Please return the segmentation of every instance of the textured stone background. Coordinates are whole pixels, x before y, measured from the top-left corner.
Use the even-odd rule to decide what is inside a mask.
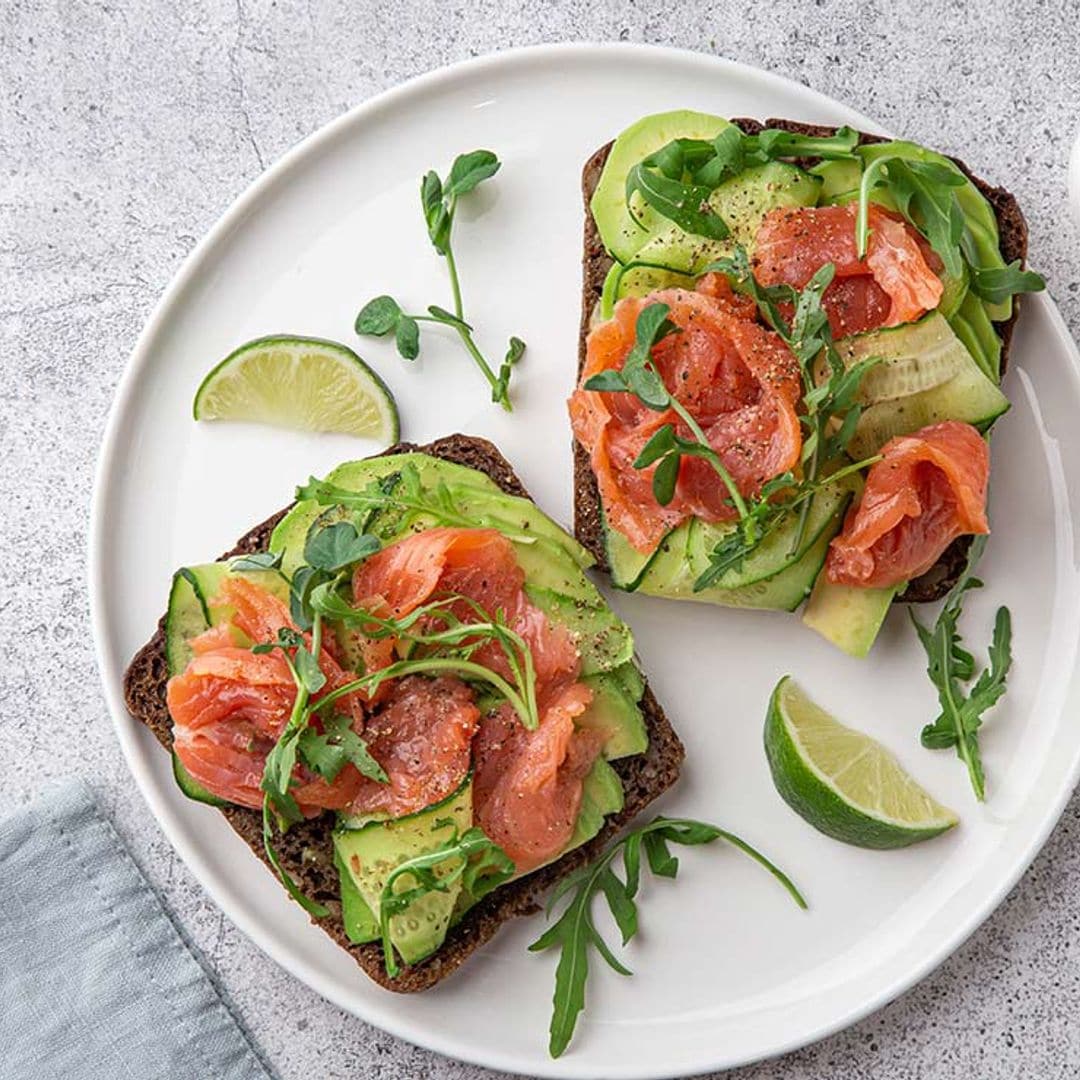
[[[138,860],[220,976],[223,986],[282,1077],[478,1078],[487,1073],[416,1050],[339,1012],[267,960],[213,907],[152,821],[125,768],[100,696],[88,624],[84,576],[84,544],[92,470],[110,398],[138,330],[185,254],[248,183],[301,137],[383,88],[447,62],[513,45],[565,39],[625,39],[695,47],[765,67],[857,105],[894,130],[952,151],[1017,192],[1032,224],[1032,252],[1074,332],[1080,330],[1076,226],[1066,213],[1065,168],[1080,104],[1080,24],[1073,1],[837,0],[762,5],[595,0],[591,4],[486,2],[418,0],[332,2],[6,0],[0,7],[0,372],[0,506],[0,789],[15,802],[33,795],[48,778],[80,771],[91,778]],[[1074,799],[1042,855],[995,916],[939,971],[895,1003],[848,1031],[783,1060],[729,1075],[802,1078],[1071,1077],[1080,1073],[1078,902],[1080,898],[1080,801]]]

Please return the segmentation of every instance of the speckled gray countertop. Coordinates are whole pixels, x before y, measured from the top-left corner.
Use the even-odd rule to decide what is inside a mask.
[[[217,972],[225,990],[282,1078],[476,1078],[491,1074],[425,1053],[363,1024],[322,1000],[262,955],[215,908],[162,836],[128,775],[101,698],[88,622],[83,553],[92,473],[110,398],[138,330],[187,251],[255,176],[300,139],[352,105],[408,77],[460,58],[514,45],[565,39],[650,41],[701,49],[777,71],[863,109],[891,129],[949,150],[1017,192],[1031,225],[1031,251],[1074,333],[1080,330],[1076,226],[1066,213],[1066,161],[1080,118],[1080,20],[1073,0],[820,0],[788,4],[660,3],[650,0],[516,3],[421,0],[166,2],[162,0],[9,0],[0,7],[0,346],[2,350],[0,506],[0,787],[9,801],[30,798],[49,778],[80,772],[90,778],[144,870]],[[949,962],[901,999],[840,1035],[778,1061],[728,1074],[742,1078],[939,1078],[1072,1077],[1080,1074],[1080,800],[1074,798],[1044,851],[1001,908]]]

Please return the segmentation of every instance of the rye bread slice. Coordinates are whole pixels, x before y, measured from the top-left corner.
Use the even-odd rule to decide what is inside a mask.
[[[578,369],[579,378],[585,361],[586,343],[592,313],[600,299],[603,284],[612,262],[603,245],[588,205],[612,146],[609,142],[595,152],[585,163],[582,176],[585,217],[583,245],[583,280]],[[600,569],[609,570],[604,549],[599,491],[585,449],[574,439],[575,533],[577,538],[596,558]],[[1027,253],[1027,226],[1016,198],[1005,189],[993,186],[977,176],[959,159],[950,158],[976,186],[991,206],[997,219],[1001,251],[1007,263],[1019,258],[1024,265]],[[934,566],[919,578],[911,582],[897,599],[901,602],[928,602],[941,599],[957,579],[963,568],[971,537],[960,537],[947,548]],[[835,133],[835,128],[772,118],[763,122],[740,117],[732,121],[749,135],[768,127],[814,136],[827,136]],[[1002,344],[1001,366],[1004,373],[1021,299],[1016,296],[1010,319],[993,324]],[[879,136],[860,132],[859,143],[878,143],[886,140]],[[799,164],[813,164],[815,159],[807,159]]]
[[[275,841],[283,865],[307,896],[324,904],[331,914],[315,922],[338,944],[350,953],[371,979],[390,991],[411,992],[427,989],[454,972],[472,952],[489,940],[507,919],[540,911],[542,894],[569,872],[595,857],[620,830],[677,780],[685,750],[647,684],[642,702],[650,741],[647,753],[611,762],[622,782],[625,794],[624,810],[608,819],[600,833],[591,841],[536,872],[497,889],[481,901],[448,933],[445,943],[434,956],[390,979],[385,972],[383,951],[380,943],[354,944],[346,937],[341,915],[337,873],[332,861],[331,820],[329,815],[297,825]],[[166,750],[172,747],[172,726],[165,700],[168,666],[164,651],[164,615],[154,635],[132,660],[124,676],[125,699],[130,714],[146,725]],[[424,446],[402,443],[388,449],[385,454],[417,451],[482,471],[507,493],[528,498],[528,493],[505,458],[493,444],[484,439],[455,434]],[[265,864],[261,812],[241,807],[224,807],[221,811],[234,829]],[[223,558],[266,549],[272,530],[287,511],[287,507],[247,532]]]

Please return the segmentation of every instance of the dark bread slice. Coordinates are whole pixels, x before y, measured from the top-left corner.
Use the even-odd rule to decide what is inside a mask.
[[[342,922],[337,873],[332,860],[331,821],[327,816],[294,826],[275,843],[282,863],[307,896],[326,905],[331,915],[315,922],[355,958],[367,975],[386,989],[401,992],[423,991],[451,974],[471,953],[490,939],[506,919],[539,912],[541,894],[572,870],[592,859],[624,826],[677,780],[685,750],[647,684],[642,702],[650,741],[647,753],[611,762],[621,778],[625,794],[624,810],[608,819],[600,833],[591,841],[544,868],[494,891],[472,909],[448,934],[445,943],[435,955],[420,964],[405,968],[395,980],[386,976],[382,946],[378,943],[355,945],[348,940]],[[152,638],[133,658],[124,677],[125,700],[130,714],[147,726],[166,749],[171,749],[172,727],[165,700],[168,666],[164,645],[164,616]],[[402,443],[388,449],[385,454],[418,451],[482,471],[508,493],[528,498],[528,493],[498,449],[485,439],[455,434],[424,446]],[[239,807],[225,807],[221,812],[260,859],[267,862],[263,847],[261,812]],[[266,549],[271,532],[289,508],[284,509],[247,532],[223,558]]]
[[[584,365],[589,324],[612,261],[605,249],[591,214],[589,203],[613,144],[609,143],[595,152],[585,164],[582,176],[585,216],[583,247],[583,280],[578,375]],[[579,542],[595,556],[601,569],[608,569],[603,540],[600,495],[587,453],[574,439],[575,533]],[[978,177],[959,159],[950,158],[975,185],[991,206],[997,219],[1001,251],[1007,263],[1019,258],[1022,264],[1026,261],[1028,230],[1016,198],[1005,189],[995,187]],[[963,568],[971,538],[964,536],[953,542],[929,571],[910,583],[897,600],[903,602],[930,602],[941,598],[955,582]],[[754,134],[767,127],[814,136],[827,136],[835,133],[835,128],[780,119],[758,120],[739,118],[732,121],[748,134]],[[1004,373],[1021,298],[1016,296],[1010,319],[993,324],[1002,342],[1001,368]],[[860,132],[859,143],[873,143],[887,141],[882,137]]]

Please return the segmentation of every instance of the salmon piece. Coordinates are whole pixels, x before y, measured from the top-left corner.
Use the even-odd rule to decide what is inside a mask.
[[[174,751],[193,778],[218,798],[257,809],[264,799],[260,785],[266,758],[288,719],[296,699],[296,684],[280,650],[259,655],[234,643],[238,634],[254,643],[275,640],[280,628],[294,628],[284,602],[246,579],[226,578],[210,605],[215,612],[227,611],[230,618],[190,640],[193,655],[184,672],[168,680],[166,699],[173,725]],[[311,814],[326,808],[344,809],[354,797],[359,775],[352,765],[346,765],[331,784],[298,765],[294,777],[298,784],[290,791],[304,813]],[[322,694],[346,684],[352,677],[324,647],[318,660],[327,682]],[[354,730],[363,731],[364,713],[360,695],[348,695],[335,706],[352,717]]]
[[[776,209],[765,215],[756,235],[753,261],[755,278],[763,285],[788,284],[801,290],[821,267],[830,262],[835,266],[835,278],[823,295],[823,302],[835,337],[912,321],[938,306],[944,286],[934,269],[941,266],[917,233],[899,217],[872,203],[869,208],[869,236],[866,257],[859,260],[856,247],[856,204],[840,206]]]
[[[541,721],[536,731],[528,732],[508,705],[481,719],[474,706],[466,718],[462,701],[445,691],[453,707],[430,702],[442,684],[466,689],[458,680],[406,679],[407,701],[389,707],[369,723],[369,730],[384,732],[368,743],[374,755],[389,772],[394,791],[365,780],[353,808],[356,813],[380,808],[397,815],[414,802],[443,798],[456,787],[469,765],[470,741],[477,768],[473,786],[477,820],[522,870],[530,869],[556,855],[570,838],[580,805],[583,779],[603,744],[603,737],[575,730],[574,719],[588,707],[593,693],[578,680],[581,656],[567,627],[553,623],[524,593],[524,577],[510,541],[495,530],[438,528],[406,537],[368,559],[354,574],[353,587],[358,606],[377,612],[392,610],[398,618],[441,596],[459,595],[470,599],[489,616],[499,611],[506,624],[524,639],[532,655]],[[511,672],[505,652],[494,642],[482,642],[472,659],[509,679]],[[468,604],[454,604],[454,613],[465,622],[483,617]],[[400,744],[407,750],[405,766],[397,767],[394,747]]]
[[[454,594],[466,597],[489,617],[500,611],[506,624],[522,636],[530,648],[540,684],[564,677],[576,678],[580,658],[567,629],[550,623],[545,613],[530,602],[523,589],[525,579],[510,541],[498,530],[439,527],[407,536],[372,556],[355,570],[352,586],[357,606],[381,616],[404,617],[423,604]],[[510,674],[503,650],[494,643],[483,643],[474,659],[501,674]],[[455,604],[451,611],[464,622],[476,622],[484,617],[470,604]]]
[[[665,302],[680,332],[663,339],[653,351],[653,362],[668,389],[697,421],[744,496],[754,495],[767,480],[798,465],[803,438],[796,410],[802,395],[799,363],[776,334],[755,321],[755,304],[735,294],[721,275],[703,276],[696,290],[671,289],[618,302],[612,319],[596,327],[589,336],[582,381],[568,403],[575,438],[588,451],[607,520],[640,552],[651,552],[668,532],[692,515],[711,521],[735,519],[725,486],[709,464],[699,459],[683,458],[673,500],[665,507],[657,503],[651,489],[655,466],[636,470],[632,464],[651,436],[664,424],[672,424],[684,438],[692,434],[673,410],[657,413],[629,394],[586,391],[583,383],[601,371],[621,368],[634,342],[637,316],[648,303]]]
[[[386,771],[390,781],[389,785],[361,777],[350,806],[351,813],[384,813],[396,818],[441,801],[458,788],[469,771],[472,741],[480,718],[471,690],[460,680],[449,675],[431,679],[411,675],[394,683],[385,707],[369,719],[365,735],[370,752]]]
[[[530,871],[557,856],[571,839],[581,803],[583,781],[603,746],[604,734],[574,727],[574,718],[581,715],[591,702],[592,692],[581,683],[569,685],[549,703],[536,730],[526,732],[506,706],[483,720],[475,748],[476,766],[473,794],[476,819],[484,831],[510,856],[519,872]]]
[[[891,439],[882,450],[882,459],[870,468],[861,499],[848,513],[842,532],[831,542],[826,570],[831,583],[875,588],[893,586],[920,576],[933,566],[947,546],[959,535],[989,533],[986,504],[990,462],[988,443],[971,424],[947,421],[926,427],[914,434]]]

